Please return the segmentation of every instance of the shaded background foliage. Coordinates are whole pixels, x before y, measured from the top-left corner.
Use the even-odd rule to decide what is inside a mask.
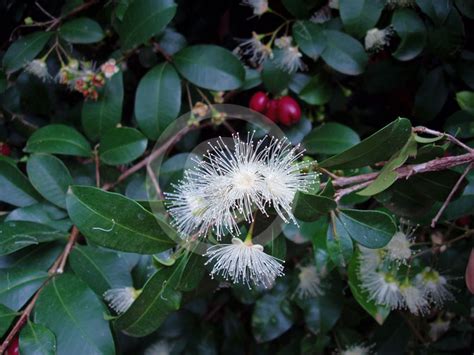
[[[268,291],[249,290],[245,287],[216,289],[217,283],[210,281],[198,260],[191,278],[183,281],[166,267],[153,274],[154,268],[175,260],[138,254],[149,247],[160,251],[169,247],[165,239],[149,245],[124,241],[122,246],[105,250],[101,236],[83,235],[71,252],[65,274],[52,279],[39,298],[30,321],[20,332],[21,353],[28,353],[42,346],[44,353],[92,353],[140,353],[154,344],[155,350],[173,348],[172,353],[259,353],[327,353],[356,344],[372,344],[376,353],[465,353],[472,348],[472,300],[462,281],[472,242],[464,240],[443,252],[435,248],[436,265],[453,277],[457,300],[423,318],[396,311],[389,313],[371,307],[363,296],[354,296],[355,266],[335,261],[345,252],[337,249],[331,257],[327,217],[313,218],[334,209],[331,199],[322,211],[300,212],[301,230],[289,225],[271,247],[271,254],[287,259],[287,275]],[[2,188],[2,232],[21,242],[24,235],[34,235],[36,245],[21,249],[6,242],[0,258],[0,335],[7,335],[18,313],[48,277],[48,270],[65,246],[73,221],[83,233],[85,221],[79,218],[79,202],[90,200],[92,205],[103,200],[124,208],[110,213],[142,208],[128,201],[75,186],[65,198],[68,185],[97,185],[92,149],[99,140],[100,176],[103,183],[112,183],[135,161],[149,152],[158,133],[144,127],[158,127],[158,132],[189,108],[183,84],[170,83],[178,102],[157,114],[160,118],[174,110],[165,123],[138,117],[136,105],[154,103],[155,97],[136,98],[141,82],[159,64],[164,71],[166,59],[185,47],[198,44],[212,44],[231,50],[253,34],[274,31],[283,21],[276,15],[252,16],[252,9],[234,1],[177,1],[177,11],[166,32],[146,37],[123,52],[119,27],[130,0],[96,2],[64,23],[79,17],[88,17],[100,24],[102,34],[90,43],[72,40],[61,39],[75,58],[103,63],[111,57],[123,59],[120,73],[109,79],[98,101],[108,103],[105,128],[96,124],[97,104],[57,83],[45,82],[21,70],[0,77],[0,140],[11,148],[13,161],[0,159],[0,173],[5,182],[10,179],[21,192],[19,200],[6,183]],[[386,49],[369,55],[354,54],[358,75],[346,75],[354,68],[345,68],[336,55],[314,61],[305,56],[309,71],[292,75],[264,66],[262,74],[226,95],[226,102],[247,106],[256,89],[296,97],[304,112],[299,124],[284,129],[295,143],[303,140],[309,154],[321,161],[341,153],[399,117],[409,117],[412,126],[423,125],[458,136],[472,146],[474,103],[473,29],[474,8],[465,0],[432,2],[420,0],[415,7],[405,10],[385,8],[373,23],[359,17],[352,26],[331,9],[333,19],[323,26],[356,38],[362,48],[365,32],[376,25],[381,28],[391,24],[396,10],[414,33],[398,31]],[[473,188],[472,173],[468,175],[435,231],[428,226],[463,170],[435,173],[424,179],[414,177],[407,183],[399,181],[373,198],[352,194],[343,198],[341,205],[367,211],[366,218],[374,221],[376,208],[398,217],[410,217],[419,224],[418,241],[440,246],[472,228]],[[138,288],[149,285],[142,302],[165,293],[166,300],[154,308],[150,318],[162,320],[162,324],[131,326],[142,310],[138,306],[113,323],[101,296],[108,288],[132,285]],[[0,1],[1,47],[3,56],[14,41],[38,29],[20,26],[28,16],[38,22],[51,20],[33,1]],[[296,300],[293,291],[298,279],[297,264],[308,261],[331,266],[330,285],[324,295],[307,300]],[[271,8],[287,17],[307,21],[326,1],[270,1]],[[460,153],[459,149],[443,142],[421,142],[415,162]],[[115,190],[133,200],[145,200],[143,170],[117,185]],[[38,2],[46,11],[57,17],[84,4],[79,0]],[[173,154],[185,152],[201,140],[227,131],[219,125],[212,133],[194,133],[174,149]],[[50,138],[69,134],[76,147],[43,145],[38,128],[48,126]],[[430,325],[439,320],[448,321],[450,329],[439,339],[429,339]],[[336,166],[332,171],[344,176],[368,172],[367,162],[352,169]],[[383,145],[385,136],[377,140],[386,161],[403,146],[392,151]],[[398,120],[396,139],[402,146],[408,138],[400,127],[407,122]],[[58,71],[61,65],[52,55],[47,64],[51,74]],[[197,90],[191,85],[192,102],[202,100]],[[50,124],[65,124],[77,129],[71,132]],[[347,235],[351,245],[348,260],[352,255],[352,240],[359,242],[357,235]],[[50,181],[60,186],[52,193],[46,190]],[[340,216],[347,219],[352,212],[341,208]],[[165,279],[173,280],[173,288],[162,287]],[[173,160],[170,175],[181,168]],[[394,222],[386,223],[387,229],[393,236]],[[301,40],[300,49],[307,55],[309,51]],[[121,147],[121,139],[129,140],[130,146]],[[239,68],[232,68],[232,76],[238,77]],[[118,123],[133,130],[114,128]],[[176,260],[177,269],[188,266]],[[333,198],[330,190],[321,195]],[[25,175],[11,167],[17,165]]]

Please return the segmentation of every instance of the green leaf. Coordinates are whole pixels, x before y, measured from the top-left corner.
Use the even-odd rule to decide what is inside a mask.
[[[427,121],[434,119],[443,107],[448,97],[449,91],[448,85],[442,67],[437,67],[428,73],[424,79],[421,85],[418,89],[415,97],[414,108],[414,114],[417,119]]]
[[[108,323],[104,318],[104,313],[107,314],[107,310],[98,297],[79,279],[71,274],[64,274],[55,277],[49,282],[40,294],[34,310],[34,321],[47,327],[56,335],[57,347],[57,354],[115,354],[114,342]]]
[[[70,221],[66,218],[68,214],[63,210],[53,205],[46,202],[41,202],[29,206],[18,208],[10,212],[4,221],[27,221],[39,223],[53,228],[59,230],[66,232],[70,229],[71,225]]]
[[[263,70],[261,74],[263,83],[266,90],[275,95],[279,94],[288,87],[291,76],[288,72],[278,67],[275,62],[275,58],[272,60],[266,60],[263,65]]]
[[[145,152],[147,145],[147,139],[136,129],[128,127],[122,127],[118,128],[114,128],[105,133],[100,141],[99,154],[101,161],[109,165],[116,165],[125,164],[131,162],[140,156]]]
[[[327,103],[331,98],[333,93],[333,87],[329,81],[328,78],[321,74],[317,74],[311,78],[307,84],[303,87],[299,93],[299,98],[307,103],[311,105],[323,105]]]
[[[145,43],[152,37],[158,34],[165,29],[165,28],[175,15],[177,7],[173,0],[134,0],[128,7],[123,17],[123,21],[119,29],[119,33],[123,51],[129,50],[141,44]]]
[[[325,214],[337,207],[337,205],[335,201],[329,198],[317,195],[308,194],[300,192],[297,192],[294,201],[294,214],[297,219],[307,222],[311,222],[316,220],[320,218],[322,214]]]
[[[76,44],[86,44],[98,42],[102,40],[105,36],[103,31],[100,25],[95,21],[89,18],[84,17],[80,17],[66,22],[59,28],[59,34],[62,38],[68,42]]]
[[[39,201],[41,198],[27,179],[20,170],[6,160],[0,160],[0,201],[2,201],[12,205],[21,207],[31,205]]]
[[[56,340],[55,336],[49,329],[42,325],[28,322],[26,326],[22,329],[19,338],[19,350],[22,355],[56,355]]]
[[[48,226],[37,223],[25,221],[8,221],[0,224],[0,255],[5,255],[27,247],[31,245],[35,245],[59,239],[65,239],[68,234],[54,229]]]
[[[5,306],[2,304],[0,304],[0,337],[4,337],[3,336],[10,327],[11,324],[16,317],[17,317],[18,313]]]
[[[129,267],[124,257],[115,252],[103,249],[96,248],[89,246],[84,246],[76,245],[70,255],[69,260],[72,269],[77,276],[87,283],[92,290],[100,296],[106,291],[113,288],[128,287],[133,285]]]
[[[176,270],[179,274],[178,280],[174,286],[175,289],[179,291],[187,292],[191,291],[197,287],[205,273],[204,261],[202,256],[196,252],[195,252],[193,247],[189,246],[189,247],[184,254],[176,263]]]
[[[384,7],[384,1],[378,0],[340,0],[339,5],[339,11],[342,22],[347,32],[357,37],[363,37],[369,29],[373,28],[377,23]]]
[[[428,35],[428,41],[427,46],[434,55],[442,58],[440,59],[448,60],[456,56],[460,50],[465,45],[466,33],[463,19],[455,7],[452,7],[446,20],[442,25],[433,28],[429,28]]]
[[[324,294],[316,297],[298,300],[298,305],[302,308],[306,325],[314,334],[324,334],[330,331],[334,326],[340,317],[341,316],[344,300],[341,290],[334,287],[330,290],[326,290]]]
[[[442,25],[448,16],[452,8],[452,0],[440,0],[436,1],[424,0],[416,0],[417,4],[423,12],[431,18],[431,19],[437,26]]]
[[[192,83],[200,87],[211,90],[220,91],[234,90],[243,85],[245,77],[245,71],[240,61],[229,51],[221,47],[213,45],[196,45],[187,47],[177,53],[173,58],[173,62],[179,73]]]
[[[388,188],[398,179],[398,174],[394,170],[401,166],[406,162],[409,157],[415,157],[417,153],[417,146],[416,142],[415,135],[413,134],[402,149],[391,158],[384,166],[375,180],[368,186],[364,189],[358,192],[357,194],[363,196],[372,196],[379,193]]]
[[[393,55],[397,60],[406,61],[411,60],[420,54],[425,46],[427,37],[425,25],[414,10],[408,9],[397,9],[394,13],[392,19],[392,24],[397,34],[402,40]]]
[[[51,155],[39,153],[41,154],[32,154],[27,161],[27,168],[28,176],[32,184],[35,188],[44,198],[58,206],[64,208],[66,207],[66,202],[65,200],[68,187],[73,184],[72,178],[67,168],[61,160]]]
[[[11,45],[3,57],[3,66],[7,73],[11,73],[21,68],[36,57],[41,51],[54,32],[36,32],[20,38]]]
[[[75,129],[69,126],[58,124],[50,124],[39,129],[33,133],[27,142],[25,151],[31,153],[46,153],[68,155],[87,157],[91,157],[91,148],[89,142]]]
[[[474,3],[470,2],[472,1],[459,0],[455,0],[456,7],[457,7],[462,14],[470,19],[474,19]]]
[[[411,135],[411,124],[409,120],[404,118],[399,118],[356,145],[341,153],[323,161],[319,165],[323,167],[340,168],[358,168],[366,166],[385,160],[389,159],[392,155],[403,147]]]
[[[19,310],[40,287],[48,277],[48,272],[40,270],[35,270],[28,268],[17,268],[12,268],[5,270],[0,270],[0,303],[14,310]]]
[[[449,117],[448,117],[445,123],[444,129],[446,132],[459,138],[469,138],[474,137],[474,116],[465,111],[458,111]]]
[[[331,222],[327,228],[326,243],[326,247],[328,252],[331,259],[337,266],[346,267],[352,257],[353,251],[353,243],[351,237],[346,233],[341,233],[337,225],[339,221],[336,216],[332,211],[331,214]]]
[[[92,140],[97,140],[106,132],[114,127],[120,122],[122,114],[122,109],[124,94],[122,73],[120,72],[113,75],[110,79],[106,81],[103,92],[96,101],[89,100],[84,102],[81,115],[82,125],[87,136]]]
[[[309,154],[337,154],[342,152],[359,143],[360,139],[357,133],[347,126],[338,123],[330,122],[313,129],[303,140],[303,144]]]
[[[295,315],[293,311],[287,295],[288,291],[288,284],[281,282],[277,282],[270,292],[265,294],[256,302],[251,321],[252,325],[253,333],[255,340],[259,343],[270,341],[278,337],[289,329],[290,329],[293,324],[295,319]]]
[[[327,44],[326,39],[323,32],[323,26],[314,23],[310,21],[296,21],[293,27],[293,35],[295,40],[299,47],[302,52],[314,60],[318,59],[325,48]]]
[[[143,254],[155,254],[171,248],[175,245],[162,228],[171,228],[136,202],[116,193],[105,192],[97,188],[81,186],[74,186],[69,189],[67,200],[67,208],[71,219],[85,237],[97,244],[112,249]]]
[[[174,271],[170,266],[159,270],[149,279],[143,288],[140,295],[126,312],[117,319],[116,326],[130,336],[141,337],[149,334],[156,330],[163,322],[169,314],[179,308],[181,301],[181,293],[173,289],[169,284]]]
[[[469,113],[474,115],[474,92],[470,91],[462,91],[456,93],[456,99],[461,109]]]
[[[380,211],[370,210],[341,209],[336,216],[336,227],[339,235],[345,234],[363,246],[369,248],[375,249],[384,247],[391,239],[396,232],[397,228],[390,215]]]
[[[390,308],[381,305],[377,305],[373,300],[369,300],[367,293],[362,290],[361,285],[361,281],[358,274],[359,266],[360,262],[359,260],[358,253],[356,253],[349,264],[348,273],[348,283],[350,287],[352,294],[361,307],[375,319],[379,325],[382,325],[389,315],[390,313]]]
[[[240,89],[243,91],[249,90],[258,86],[262,83],[261,75],[259,71],[258,70],[245,67],[245,80],[243,85]]]
[[[135,105],[135,115],[138,125],[142,132],[151,139],[156,140],[168,125],[175,120],[180,111],[181,105],[181,85],[180,78],[170,63],[165,62],[156,66],[152,69],[141,79],[136,92]]]
[[[351,75],[358,75],[364,72],[366,66],[368,61],[368,57],[361,43],[352,37],[342,32],[331,30],[325,30],[324,33],[326,45],[321,54],[321,58],[332,68],[344,74]]]

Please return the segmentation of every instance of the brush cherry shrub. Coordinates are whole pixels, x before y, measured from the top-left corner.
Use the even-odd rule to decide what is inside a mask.
[[[1,2],[0,102],[0,354],[466,354],[473,350],[474,226],[474,59],[473,36],[474,5],[464,0],[154,0],[57,0],[29,2],[11,0]]]

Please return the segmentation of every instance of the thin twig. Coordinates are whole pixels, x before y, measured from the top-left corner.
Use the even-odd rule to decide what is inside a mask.
[[[64,271],[65,266],[69,255],[79,235],[79,231],[76,226],[73,226],[68,242],[62,254],[58,268],[56,269],[56,273],[61,275]]]
[[[466,145],[453,136],[449,134],[433,130],[426,127],[421,126],[413,127],[413,131],[417,133],[423,133],[439,137],[445,137],[453,143],[458,145],[467,151],[471,153],[474,152],[474,149]]]
[[[158,199],[163,200],[164,200],[164,196],[157,180],[156,176],[151,167],[151,164],[147,164],[147,172],[151,180],[154,187],[156,193],[158,197]]]
[[[463,180],[471,169],[472,167],[472,163],[466,167],[466,168],[452,189],[445,201],[436,215],[432,220],[431,223],[431,227],[434,228],[437,222],[446,208],[452,199],[454,195],[459,188]]]
[[[366,187],[372,183],[372,181],[367,181],[356,185],[354,185],[348,188],[338,190],[335,194],[335,199],[336,203],[338,201],[344,196],[354,192],[362,189]]]
[[[339,176],[335,174],[324,168],[316,166],[315,168],[319,171],[322,172],[322,173],[327,175],[333,179],[337,179],[340,178]]]
[[[172,62],[172,56],[165,52],[163,48],[160,45],[160,44],[155,41],[152,42],[152,43],[154,51],[157,53],[161,54],[165,59],[168,62]]]
[[[435,253],[441,250],[441,248],[450,246],[452,244],[460,240],[470,237],[474,235],[474,230],[469,230],[463,234],[459,236],[434,247],[423,250],[417,253],[412,255],[409,260],[413,260],[415,258],[425,254],[430,253],[430,252]]]
[[[37,2],[35,2],[35,5],[48,17],[54,21],[55,20],[57,20],[55,19],[57,18],[52,15]]]

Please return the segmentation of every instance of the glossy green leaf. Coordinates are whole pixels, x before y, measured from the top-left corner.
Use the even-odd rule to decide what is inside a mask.
[[[48,226],[37,223],[25,221],[8,221],[0,224],[0,255],[5,255],[27,247],[31,245],[35,245],[59,239],[65,239],[68,234],[54,229]]]
[[[259,71],[246,67],[245,68],[245,78],[243,86],[240,89],[244,91],[249,90],[256,87],[262,83],[261,74]]]
[[[323,32],[323,26],[314,23],[310,21],[297,21],[293,26],[293,36],[301,51],[308,56],[314,60],[317,60],[325,48],[326,46],[326,38]]]
[[[40,287],[44,283],[48,277],[48,273],[46,271],[38,270],[34,270],[30,268],[12,268],[4,270],[0,270],[0,303],[14,310],[20,310],[28,300]]]
[[[72,127],[60,124],[51,124],[41,128],[34,132],[28,140],[25,151],[31,153],[46,153],[68,155],[87,157],[91,157],[91,148],[89,142],[77,130]]]
[[[56,336],[58,355],[67,354],[115,354],[114,342],[108,322],[104,318],[104,313],[107,314],[107,310],[100,300],[86,284],[72,274],[64,274],[55,277],[50,281],[40,294],[34,310],[34,322],[48,327]]]
[[[398,179],[398,174],[394,171],[401,166],[407,161],[409,157],[415,157],[417,153],[417,146],[416,142],[415,135],[412,135],[403,148],[390,159],[384,166],[375,180],[368,186],[364,189],[358,192],[358,195],[365,196],[372,196],[379,193],[388,188]]]
[[[470,91],[462,91],[456,93],[456,99],[461,109],[469,113],[474,115],[474,92]]]
[[[364,72],[366,66],[368,61],[368,57],[361,43],[352,37],[342,32],[331,30],[325,30],[324,33],[326,44],[321,54],[321,58],[332,68],[344,74],[351,75],[358,75]]]
[[[381,305],[377,305],[373,300],[369,300],[366,292],[362,290],[361,285],[361,281],[359,277],[358,273],[360,262],[357,252],[352,259],[349,265],[348,272],[348,283],[350,287],[352,294],[361,307],[376,320],[378,324],[382,325],[387,318],[390,313],[390,308]]]
[[[449,91],[448,84],[442,67],[437,67],[428,73],[416,93],[414,107],[414,114],[417,119],[424,121],[428,121],[434,119],[443,107],[448,97]]]
[[[181,293],[175,290],[168,284],[174,271],[172,267],[167,267],[159,270],[149,279],[143,288],[142,292],[127,311],[117,319],[116,326],[128,335],[139,337],[147,335],[157,329],[171,312],[179,309],[181,301]]]
[[[19,350],[22,355],[52,355],[56,354],[56,339],[54,334],[46,327],[42,325],[28,322],[20,332],[19,341]]]
[[[85,282],[96,293],[101,297],[108,289],[124,287],[129,287],[133,285],[130,272],[129,267],[124,257],[117,253],[109,250],[96,248],[89,246],[84,246],[76,245],[70,255],[69,262],[74,273]]]
[[[86,17],[81,17],[65,22],[59,29],[59,34],[62,38],[68,42],[76,44],[88,44],[98,42],[102,40],[105,35],[100,25],[96,21]]]
[[[440,0],[436,1],[424,0],[416,0],[417,4],[424,13],[430,17],[433,22],[437,25],[442,25],[446,19],[450,12],[452,7],[452,0]]]
[[[64,249],[65,241],[58,240],[58,241],[31,246],[25,248],[7,256],[3,256],[1,259],[2,263],[1,268],[9,268],[47,270],[51,267],[53,263]]]
[[[11,45],[3,57],[3,66],[7,73],[11,73],[23,67],[35,58],[39,54],[53,34],[52,32],[35,32],[20,38]]]
[[[17,317],[18,313],[5,306],[2,304],[0,304],[0,337],[4,337],[3,336],[10,327],[10,326],[15,318]]]
[[[339,0],[339,10],[341,19],[344,26],[348,33],[358,37],[364,37],[367,31],[375,26],[379,19],[385,4],[383,0]]]
[[[196,45],[187,47],[177,53],[173,58],[173,63],[180,74],[192,83],[200,87],[211,90],[220,91],[233,90],[238,88],[243,85],[245,77],[245,71],[240,61],[229,51],[221,47],[213,45]]]
[[[28,221],[43,224],[58,230],[66,232],[70,229],[71,225],[70,221],[66,218],[68,213],[54,205],[45,202],[41,202],[29,206],[17,208],[9,213],[5,220],[5,221]]]
[[[342,152],[359,143],[360,139],[358,135],[355,131],[348,127],[339,123],[329,122],[313,129],[303,140],[303,144],[309,154],[337,154]]]
[[[336,214],[336,227],[339,235],[345,234],[360,244],[365,247],[374,249],[383,247],[388,243],[396,232],[397,228],[394,222],[390,216],[384,212],[372,210],[364,210],[342,209]]]
[[[135,99],[135,116],[139,127],[144,134],[151,139],[156,140],[168,125],[175,120],[180,111],[181,103],[181,83],[178,75],[170,63],[163,63],[156,66],[147,73],[141,80],[138,86]]]
[[[73,184],[72,178],[67,168],[61,160],[51,155],[39,153],[41,154],[32,154],[27,161],[27,168],[28,176],[32,184],[35,188],[44,198],[58,206],[64,208],[66,207],[66,202],[65,200],[68,187]]]
[[[196,252],[192,249],[187,249],[187,251],[176,263],[176,271],[174,271],[179,273],[178,280],[173,287],[177,290],[185,292],[189,292],[197,287],[205,273],[204,260],[202,256]]]
[[[287,299],[288,285],[282,282],[277,282],[270,292],[266,293],[256,302],[251,321],[252,323],[253,334],[255,339],[258,343],[266,342],[275,339],[285,332],[292,326],[295,319],[295,315],[288,298]]]
[[[392,24],[397,34],[402,40],[393,55],[396,59],[403,61],[411,60],[420,54],[425,46],[426,42],[426,29],[423,22],[414,10],[408,9],[399,9],[394,12],[392,19]]]
[[[69,189],[67,200],[67,207],[70,217],[83,235],[96,244],[112,249],[145,254],[154,254],[168,249],[175,245],[168,236],[162,228],[168,228],[168,233],[172,233],[171,228],[136,202],[116,193],[105,192],[97,188],[81,186],[74,186]]]
[[[474,137],[474,115],[470,114],[465,111],[457,111],[452,115],[448,117],[445,123],[444,129],[446,132],[459,138],[469,138]]]
[[[323,161],[319,165],[323,167],[340,168],[357,168],[367,166],[385,160],[389,159],[392,155],[403,147],[411,135],[411,122],[407,119],[403,118],[399,118],[356,145],[341,153]]]
[[[288,87],[291,76],[288,72],[278,67],[274,60],[266,60],[263,66],[263,70],[261,74],[263,83],[266,90],[275,95],[279,94]]]
[[[294,214],[297,219],[307,222],[311,222],[316,220],[320,218],[322,214],[325,214],[337,207],[337,205],[335,201],[329,198],[317,195],[308,194],[300,192],[297,192],[294,201]]]
[[[333,87],[326,77],[321,74],[317,74],[311,78],[307,84],[303,87],[299,93],[299,98],[307,103],[311,105],[323,105],[327,103],[331,99],[333,92]]]
[[[326,243],[326,247],[330,258],[335,265],[343,267],[346,267],[351,259],[353,254],[353,243],[351,237],[346,233],[340,233],[340,230],[337,225],[339,222],[334,213],[331,213],[331,222],[327,228]]]
[[[109,130],[113,128],[120,122],[122,114],[122,109],[124,93],[122,73],[118,72],[106,81],[104,88],[97,101],[85,101],[82,107],[81,120],[84,131],[91,140],[96,140],[99,138]]]
[[[147,146],[147,139],[136,129],[128,127],[122,127],[118,128],[114,128],[105,133],[101,139],[99,149],[99,155],[102,162],[111,165],[116,165],[125,164],[131,162],[143,154]]]
[[[40,200],[41,198],[28,180],[18,168],[5,160],[0,160],[0,200],[9,204],[22,207],[34,204]]]
[[[341,316],[344,299],[341,290],[332,286],[331,290],[327,290],[320,296],[298,300],[298,305],[302,308],[306,325],[314,334],[324,334],[330,331]]]
[[[176,12],[177,7],[173,0],[136,0],[130,4],[124,14],[122,23],[119,28],[119,33],[123,51],[129,50],[136,46],[147,42],[152,37],[163,31],[168,24],[173,18]]]

